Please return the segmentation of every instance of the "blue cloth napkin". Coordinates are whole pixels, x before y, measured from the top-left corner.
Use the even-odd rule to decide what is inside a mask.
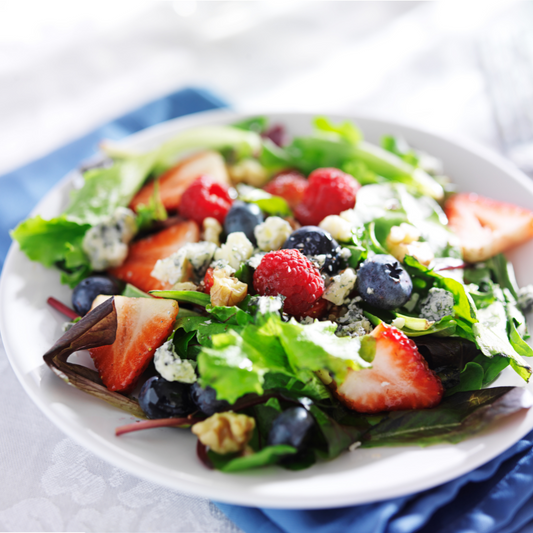
[[[433,489],[416,494],[372,504],[325,510],[282,510],[249,508],[218,503],[218,507],[232,520],[247,533],[472,533],[518,533],[533,532],[533,431],[500,456],[466,475]],[[159,122],[192,113],[226,106],[223,102],[207,91],[196,89],[185,89],[158,100],[113,121],[45,157],[0,177],[0,261],[2,265],[10,242],[8,231],[24,218],[48,190],[69,171],[97,151],[97,145],[104,138],[117,140]]]

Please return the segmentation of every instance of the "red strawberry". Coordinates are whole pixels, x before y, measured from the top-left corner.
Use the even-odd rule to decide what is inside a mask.
[[[182,161],[175,166],[168,170],[158,178],[159,186],[159,195],[162,202],[166,209],[170,211],[178,209],[181,201],[182,194],[196,178],[202,175],[208,175],[215,181],[229,185],[230,183],[225,164],[221,155],[216,152],[204,152],[188,158]],[[143,187],[132,200],[129,207],[135,211],[140,204],[148,205],[154,193],[154,182],[152,181]]]
[[[116,339],[113,344],[90,349],[89,352],[104,384],[110,391],[127,391],[131,389],[150,362],[156,349],[165,341],[172,331],[179,307],[176,301],[172,300],[149,298],[131,298],[120,296],[114,296],[117,315],[117,328]],[[94,301],[93,308],[104,300],[107,296],[100,296]]]
[[[135,242],[131,245],[126,260],[121,266],[110,269],[109,273],[117,278],[134,285],[144,291],[169,289],[170,285],[152,277],[151,273],[157,260],[168,257],[186,243],[198,241],[200,232],[196,223],[192,221],[183,221],[155,234]]]
[[[291,209],[295,209],[300,203],[308,186],[308,182],[306,178],[298,172],[294,171],[279,173],[276,177],[265,186],[265,191],[273,195],[279,196],[285,199],[289,205]]]
[[[462,193],[454,196],[446,202],[445,210],[450,226],[460,239],[464,259],[468,262],[476,262],[483,261],[526,241],[533,237],[533,212],[515,205],[486,198],[473,193]]]
[[[431,408],[440,403],[444,390],[439,377],[430,370],[426,361],[420,354],[415,344],[404,333],[393,327],[380,323],[371,334],[377,340],[376,352],[372,368],[349,372],[345,380],[336,391],[337,397],[350,408],[359,412],[372,413],[397,410]]]

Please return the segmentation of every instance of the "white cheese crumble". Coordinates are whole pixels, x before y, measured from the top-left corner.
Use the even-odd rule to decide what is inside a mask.
[[[137,229],[135,218],[135,214],[129,208],[119,207],[115,211],[108,219],[94,226],[87,231],[82,242],[82,246],[91,263],[91,268],[96,271],[101,271],[109,268],[118,266],[124,262],[128,253],[128,244],[136,233]]]
[[[154,362],[156,370],[162,377],[168,381],[177,381],[185,383],[192,383],[196,382],[197,378],[195,371],[196,362],[187,359],[183,360],[175,352],[173,341],[169,340],[156,350],[154,356]]]
[[[326,289],[322,297],[336,305],[342,305],[349,294],[353,289],[355,285],[356,279],[355,271],[351,268],[347,268],[341,273],[331,278],[331,282]]]
[[[340,216],[336,215],[329,215],[322,220],[319,224],[319,227],[326,231],[330,233],[333,238],[338,241],[349,241],[352,235],[352,224]]]
[[[256,226],[254,230],[254,234],[256,238],[258,247],[263,251],[267,252],[277,250],[279,250],[292,232],[292,228],[288,222],[280,217],[274,216],[270,216],[262,223]]]
[[[220,246],[220,235],[223,229],[220,223],[214,218],[210,217],[206,217],[203,222],[203,240],[209,242],[214,243],[217,247]]]
[[[253,253],[253,246],[246,236],[243,232],[235,232],[228,235],[226,243],[217,249],[214,256],[215,260],[226,260],[230,266],[236,270],[240,267],[241,263],[249,259]]]
[[[151,275],[161,281],[170,283],[173,285],[180,282],[185,278],[187,272],[188,262],[192,265],[196,275],[202,277],[211,262],[217,248],[215,244],[210,242],[202,241],[198,243],[188,243],[167,258],[158,260],[155,265]]]
[[[192,282],[180,282],[182,283],[177,283],[173,286],[173,290],[180,291],[197,291],[198,288],[196,284]]]
[[[453,316],[454,312],[453,310],[454,300],[452,293],[446,290],[438,288],[433,288],[429,290],[427,298],[423,301],[420,313],[420,317],[428,320],[436,322],[449,315]]]
[[[257,269],[263,258],[266,254],[266,252],[262,252],[258,253],[255,253],[247,262],[247,263],[251,268],[256,269]]]

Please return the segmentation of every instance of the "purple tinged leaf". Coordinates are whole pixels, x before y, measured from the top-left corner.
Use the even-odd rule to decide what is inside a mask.
[[[110,298],[90,312],[65,333],[43,357],[46,364],[51,368],[53,372],[70,385],[80,390],[103,400],[112,405],[128,412],[139,418],[147,418],[136,401],[116,392],[109,391],[102,383],[97,372],[83,366],[67,362],[69,356],[74,352],[111,344],[115,341],[117,328],[117,315],[114,303],[114,298]]]

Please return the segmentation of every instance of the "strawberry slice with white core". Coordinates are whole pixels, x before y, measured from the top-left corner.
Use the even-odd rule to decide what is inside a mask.
[[[104,385],[111,391],[130,391],[153,357],[155,350],[164,343],[172,331],[179,309],[178,303],[173,300],[150,298],[131,298],[120,296],[114,296],[117,315],[117,330],[115,342],[111,345],[93,348],[89,351]],[[110,296],[98,296],[93,303],[93,308],[106,300]]]
[[[459,238],[463,252],[464,260],[472,263],[486,260],[517,245],[521,244],[533,237],[533,212],[515,205],[486,198],[473,193],[462,193],[454,196],[446,202],[445,210],[451,228]]]
[[[218,152],[206,151],[192,156],[180,162],[176,165],[168,170],[158,178],[159,197],[164,206],[169,212],[178,209],[180,204],[183,193],[199,176],[208,176],[214,180],[227,185],[231,185],[223,157]],[[135,212],[140,204],[149,205],[150,201],[154,194],[154,190],[155,182],[153,181],[145,185],[136,195],[130,203],[130,208]]]
[[[375,357],[372,363],[372,368],[355,371],[349,370],[345,380],[335,393],[339,400],[350,408],[359,412],[367,413],[411,409],[433,408],[440,403],[444,390],[439,377],[432,371],[414,343],[402,331],[382,323],[373,330],[371,335],[377,340]]]
[[[180,248],[187,243],[198,242],[200,233],[198,225],[192,221],[183,221],[155,234],[135,242],[130,246],[127,258],[121,266],[110,269],[109,273],[117,278],[129,283],[146,292],[150,290],[161,290],[170,289],[171,285],[154,278],[151,274],[157,261],[170,256]]]

